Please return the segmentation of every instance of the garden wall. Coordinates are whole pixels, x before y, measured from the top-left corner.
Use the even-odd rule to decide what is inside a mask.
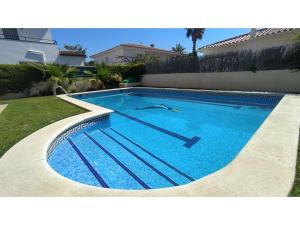
[[[160,74],[148,74],[143,76],[142,81],[143,86],[159,87],[180,88],[212,89],[219,90],[248,91],[258,91],[283,92],[300,93],[300,71],[296,72],[289,70],[269,70],[265,71],[257,71],[256,73],[248,71],[238,72],[225,72],[203,73],[182,73]]]

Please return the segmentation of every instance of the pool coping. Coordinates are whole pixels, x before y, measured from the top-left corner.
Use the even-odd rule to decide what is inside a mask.
[[[0,107],[0,114],[4,111],[7,106],[7,104],[1,104]]]
[[[47,153],[50,145],[54,139],[68,129],[77,124],[113,112],[111,110],[98,106],[64,95],[57,96],[66,101],[88,110],[88,112],[61,120],[49,125],[33,133],[16,144],[0,158],[0,196],[287,196],[293,185],[295,174],[300,121],[300,96],[295,94],[286,94],[243,148],[233,161],[223,168],[196,181],[180,186],[160,189],[140,190],[123,190],[100,188],[79,183],[66,178],[54,171],[47,163]],[[228,93],[267,94],[277,94],[279,93],[243,92],[186,89],[164,88],[157,88],[167,90],[180,90]],[[131,89],[136,87],[114,89],[114,90]],[[92,92],[83,92],[75,94],[83,94]]]

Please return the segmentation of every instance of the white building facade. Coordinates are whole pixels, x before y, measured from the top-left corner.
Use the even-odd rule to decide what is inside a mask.
[[[165,60],[171,57],[173,57],[179,55],[179,53],[162,49],[155,48],[152,44],[152,46],[148,46],[133,44],[122,44],[112,48],[95,54],[91,56],[90,57],[94,59],[95,63],[98,64],[104,63],[109,65],[116,64],[120,64],[127,63],[123,60],[126,59],[124,58],[131,59],[138,56],[139,55],[145,55],[157,57],[161,60]]]
[[[56,42],[52,38],[50,29],[44,28],[39,29],[15,28],[0,28],[0,64],[17,64],[27,62],[49,63],[66,64],[74,66],[83,66],[84,64],[85,56],[81,54],[74,54],[70,53],[70,55],[60,54],[60,52]]]

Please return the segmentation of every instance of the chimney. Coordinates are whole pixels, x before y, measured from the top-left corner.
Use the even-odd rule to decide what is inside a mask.
[[[256,35],[257,31],[257,29],[256,28],[252,28],[250,32],[250,37],[254,37]]]
[[[150,44],[150,47],[154,48],[155,45],[154,44]]]

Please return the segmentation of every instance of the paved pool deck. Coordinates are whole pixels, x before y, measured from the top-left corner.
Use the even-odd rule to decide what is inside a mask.
[[[146,190],[119,190],[100,188],[79,183],[66,178],[55,172],[47,163],[47,153],[51,142],[64,131],[77,124],[89,119],[112,112],[111,110],[107,109],[75,99],[65,95],[58,97],[91,111],[64,119],[47,126],[35,132],[16,144],[0,159],[0,196],[287,196],[293,185],[295,174],[300,122],[300,95],[285,95],[261,126],[232,162],[222,169],[191,183],[177,187]]]
[[[7,106],[7,104],[4,104],[0,105],[0,115],[2,113]]]

